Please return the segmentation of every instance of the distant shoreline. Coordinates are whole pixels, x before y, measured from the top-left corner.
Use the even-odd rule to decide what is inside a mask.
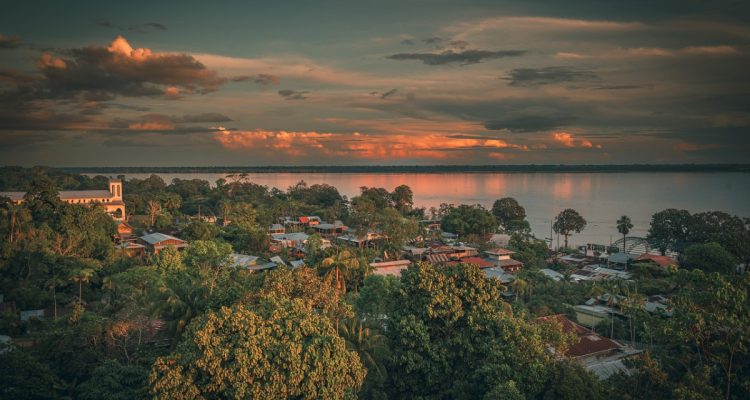
[[[414,166],[405,165],[399,166],[228,166],[206,167],[58,167],[57,169],[73,173],[100,173],[117,174],[140,173],[471,173],[475,172],[482,173],[490,172],[527,173],[537,172],[548,173],[560,172],[573,173],[609,173],[644,172],[750,172],[750,164],[630,164],[626,165],[454,165]]]

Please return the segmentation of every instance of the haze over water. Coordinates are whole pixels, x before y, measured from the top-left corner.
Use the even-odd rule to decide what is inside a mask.
[[[303,179],[308,185],[326,183],[336,187],[341,194],[350,198],[359,194],[361,186],[383,187],[390,191],[404,183],[412,188],[415,207],[438,207],[441,203],[464,204],[481,204],[489,209],[495,200],[504,197],[514,197],[524,206],[534,234],[540,238],[550,237],[550,220],[564,208],[574,208],[589,222],[583,233],[571,236],[571,245],[590,243],[607,244],[619,238],[615,222],[622,214],[630,216],[635,226],[629,235],[645,237],[651,217],[656,212],[669,208],[683,208],[691,212],[722,211],[742,217],[750,217],[750,174],[744,173],[453,173],[431,174],[406,173],[269,173],[265,174],[248,174],[248,179],[255,183],[284,190]],[[213,185],[217,179],[224,178],[226,174],[204,173],[159,173],[168,184],[173,178],[207,180]],[[144,179],[152,174],[125,174],[126,179],[137,178]]]

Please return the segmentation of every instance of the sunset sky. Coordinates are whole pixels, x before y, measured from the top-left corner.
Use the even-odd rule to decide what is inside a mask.
[[[0,16],[0,165],[104,166],[514,164],[706,163],[747,162],[750,151],[750,2],[733,1],[525,1],[418,1],[140,2],[37,1],[6,3]]]

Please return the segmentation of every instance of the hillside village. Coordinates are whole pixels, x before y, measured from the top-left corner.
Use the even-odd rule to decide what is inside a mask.
[[[116,324],[105,323],[101,348],[95,351],[135,369],[143,384],[155,356],[164,357],[185,340],[191,321],[232,299],[254,305],[256,294],[275,290],[274,280],[295,288],[315,302],[321,301],[314,292],[328,293],[330,304],[315,306],[335,321],[340,336],[347,338],[354,333],[346,329],[366,329],[376,343],[350,345],[372,358],[366,378],[349,371],[362,398],[408,393],[397,378],[373,372],[385,368],[405,368],[390,352],[423,351],[398,347],[402,338],[388,320],[398,313],[391,302],[435,295],[407,287],[429,279],[437,290],[455,290],[472,284],[498,301],[492,307],[509,312],[549,348],[536,356],[552,361],[565,359],[582,370],[592,399],[624,385],[659,357],[664,345],[653,344],[675,338],[655,338],[655,329],[679,329],[685,291],[693,284],[730,285],[723,276],[747,283],[748,244],[750,223],[740,221],[739,231],[725,230],[738,218],[717,212],[689,216],[703,223],[691,233],[708,236],[711,240],[682,237],[660,232],[663,217],[687,213],[668,209],[654,216],[649,238],[628,238],[629,218],[617,220],[623,240],[610,247],[594,244],[580,248],[551,248],[551,242],[532,236],[523,207],[511,198],[498,199],[491,211],[477,205],[444,205],[428,210],[414,206],[410,187],[403,185],[392,190],[363,187],[359,196],[348,199],[331,186],[298,184],[283,191],[254,184],[239,174],[216,182],[175,180],[169,186],[156,175],[143,179],[72,176],[52,170],[32,171],[28,180],[1,180],[3,252],[0,304],[2,342],[32,355],[51,344],[52,332],[98,326],[97,318],[115,318]],[[585,229],[586,221],[576,210],[561,210],[554,229],[566,238]],[[95,189],[59,191],[64,186],[94,187],[105,184],[111,197],[98,192],[96,200],[86,200]],[[54,362],[46,379],[69,380],[75,376],[57,373]],[[563,393],[562,382],[543,384],[545,393]],[[150,393],[160,393],[155,382],[159,369],[153,366]],[[142,301],[165,302],[166,309],[153,308]],[[82,378],[96,379],[99,369],[89,369]],[[23,254],[39,254],[32,268]],[[436,297],[429,300],[438,307],[449,307]],[[749,368],[747,358],[732,368]],[[46,237],[44,225],[59,233]],[[737,323],[747,323],[746,308]],[[450,318],[457,318],[464,312],[450,311]],[[411,289],[422,294],[404,297]],[[666,364],[676,354],[660,358]],[[734,289],[747,296],[747,287]],[[45,248],[34,250],[35,241]],[[458,307],[471,307],[472,300]],[[558,336],[545,334],[551,328]]]

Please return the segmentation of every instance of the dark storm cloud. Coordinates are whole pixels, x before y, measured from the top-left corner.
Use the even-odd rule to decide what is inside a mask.
[[[115,118],[108,124],[112,128],[122,129],[127,128],[145,130],[149,129],[158,131],[165,130],[175,130],[174,124],[212,123],[215,122],[229,122],[233,120],[224,114],[212,112],[213,113],[191,114],[187,114],[180,116],[172,116],[155,113],[142,115],[136,118],[129,119],[123,118]]]
[[[155,30],[162,31],[168,31],[167,27],[163,23],[157,22],[148,22],[139,24],[127,25],[119,25],[114,23],[109,20],[105,19],[101,19],[96,22],[97,25],[106,28],[116,29],[122,31],[129,31],[133,32],[144,33]]]
[[[280,90],[279,89],[278,94],[286,100],[303,100],[308,98],[304,95],[310,92],[306,91],[298,91],[287,89],[283,89],[285,90]]]
[[[234,82],[240,82],[251,81],[256,84],[265,86],[271,84],[276,84],[280,83],[280,77],[275,75],[267,74],[258,74],[254,76],[246,75],[238,76],[229,79]]]
[[[143,25],[153,28],[157,30],[165,31],[168,29],[167,28],[164,24],[156,22],[149,22]]]
[[[58,130],[71,130],[80,129],[80,126],[91,121],[90,117],[76,113],[65,113],[43,108],[34,108],[28,107],[22,103],[10,104],[0,101],[0,130],[5,131],[35,131]]]
[[[428,37],[430,38],[425,38],[421,40],[423,43],[428,44],[435,45],[443,43],[446,39],[439,37]]]
[[[594,87],[595,90],[631,90],[647,88],[651,88],[654,86],[652,85],[648,85],[642,84],[644,85],[605,85]]]
[[[188,54],[152,53],[147,49],[129,49],[129,44],[121,37],[114,42],[110,48],[93,46],[65,51],[60,58],[47,52],[37,61],[37,66],[46,79],[41,82],[42,90],[54,98],[69,98],[81,93],[100,93],[135,97],[164,95],[168,87],[177,87],[181,93],[207,93],[217,90],[226,80]]]
[[[519,68],[511,70],[507,76],[503,79],[510,81],[508,85],[515,86],[531,86],[563,83],[592,80],[599,78],[593,71],[571,67],[553,66],[552,67],[536,68]]]
[[[386,57],[393,60],[417,60],[422,62],[427,65],[434,66],[456,63],[463,65],[476,64],[488,59],[493,59],[509,57],[518,57],[524,55],[527,51],[519,50],[505,50],[497,51],[475,50],[468,50],[456,52],[449,50],[438,53],[399,53]]]
[[[99,26],[106,28],[116,28],[118,27],[111,22],[112,21],[106,20],[99,20],[95,23]]]
[[[401,41],[400,44],[404,45],[408,45],[411,46],[415,44],[415,42],[413,40],[409,39],[405,39]]]
[[[124,38],[119,37],[108,47],[91,46],[77,49],[59,50],[57,54],[43,53],[36,63],[39,74],[26,74],[10,68],[0,68],[0,129],[29,131],[52,130],[61,131],[95,129],[103,122],[94,118],[108,108],[148,111],[148,107],[107,103],[119,97],[171,96],[194,93],[205,93],[217,90],[226,80],[187,54],[163,53],[154,53],[147,49],[132,49]],[[231,120],[222,114],[205,113],[168,120],[172,123],[199,122],[223,122]]]
[[[394,88],[384,93],[380,96],[382,100],[397,93],[398,90]]]
[[[46,145],[50,143],[62,141],[76,135],[69,132],[32,131],[24,131],[18,130],[16,131],[8,131],[0,133],[0,150],[27,150],[34,147]]]
[[[484,122],[485,128],[489,130],[499,130],[506,129],[515,132],[535,132],[552,130],[573,123],[576,119],[569,115],[535,115],[533,116],[520,116],[508,118],[492,120]]]
[[[0,33],[0,49],[14,49],[20,47],[22,43],[22,39],[18,36],[7,36]]]
[[[469,46],[469,43],[467,41],[461,40],[457,40],[455,41],[451,41],[449,44],[452,46],[463,50],[464,49]]]
[[[23,73],[17,70],[10,68],[4,68],[0,67],[0,82],[2,82],[16,86],[29,84],[38,80],[40,77]]]

